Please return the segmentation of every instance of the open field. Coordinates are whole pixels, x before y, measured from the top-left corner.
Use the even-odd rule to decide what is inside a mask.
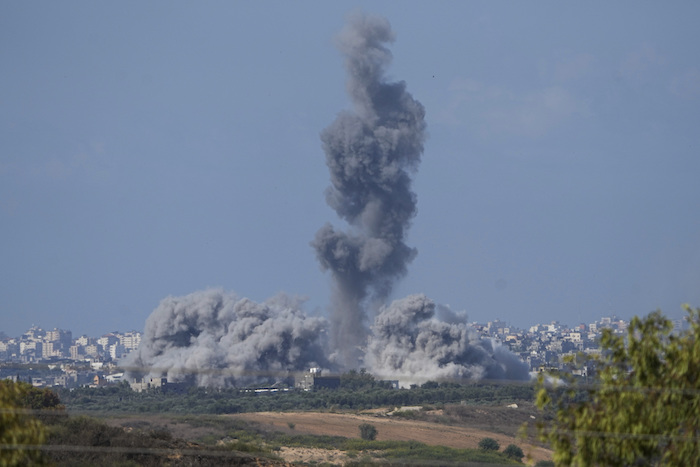
[[[467,448],[476,449],[480,440],[489,437],[496,439],[503,448],[509,444],[516,444],[535,461],[551,459],[551,451],[525,443],[514,435],[491,432],[483,429],[466,426],[455,426],[420,420],[413,420],[392,416],[387,416],[385,412],[356,414],[344,413],[298,412],[263,412],[236,414],[227,416],[254,422],[261,428],[289,433],[355,437],[359,437],[359,424],[370,423],[378,429],[377,440],[417,441],[430,445],[439,445],[456,448]],[[290,462],[315,460],[317,462],[328,461],[324,456],[322,460],[313,458],[311,450],[282,450],[281,456]],[[516,421],[514,428],[516,432],[519,425]],[[473,410],[484,410],[478,408]]]
[[[296,439],[304,435],[352,438],[359,438],[359,424],[368,423],[377,427],[377,442],[389,441],[416,442],[431,446],[442,446],[459,449],[478,449],[478,442],[487,437],[498,440],[502,450],[509,444],[517,444],[530,459],[528,463],[551,459],[552,452],[539,446],[532,446],[517,437],[518,430],[524,421],[533,421],[539,414],[531,404],[525,403],[516,408],[503,406],[455,405],[437,409],[426,407],[405,408],[399,413],[393,408],[376,409],[359,412],[255,412],[220,415],[194,415],[178,416],[149,414],[108,417],[108,423],[131,430],[164,430],[174,437],[212,446],[216,444],[241,443],[266,447],[268,454],[290,463],[343,465],[352,461],[381,460],[374,452],[344,447],[339,444],[321,445],[279,441],[280,433]],[[270,444],[268,440],[278,439]]]

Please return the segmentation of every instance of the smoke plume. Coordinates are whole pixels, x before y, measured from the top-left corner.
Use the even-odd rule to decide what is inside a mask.
[[[449,323],[435,319],[436,305],[424,295],[412,295],[394,302],[381,309],[375,320],[369,340],[365,359],[374,374],[386,378],[399,379],[403,382],[422,382],[432,379],[498,379],[527,380],[529,376],[527,365],[507,349],[489,339],[485,339],[464,322]]]
[[[356,367],[361,359],[360,346],[364,344],[367,334],[365,309],[369,306],[377,306],[386,300],[395,281],[406,273],[407,264],[415,257],[417,251],[404,243],[405,232],[416,212],[416,196],[411,190],[410,172],[419,164],[425,137],[424,108],[406,90],[405,82],[385,82],[384,73],[393,56],[385,45],[395,39],[387,19],[357,14],[339,35],[337,45],[344,57],[348,75],[347,89],[354,106],[354,110],[341,112],[333,123],[321,133],[321,137],[332,184],[326,192],[327,203],[351,226],[350,232],[341,232],[328,223],[318,231],[312,244],[322,268],[331,271],[334,283],[331,308],[331,340],[337,352],[337,361],[346,367]]]
[[[425,137],[424,108],[406,92],[405,82],[386,82],[384,74],[392,55],[385,46],[395,38],[386,19],[360,15],[353,18],[339,36],[338,46],[345,58],[349,78],[347,87],[355,109],[343,112],[320,134],[332,182],[326,193],[327,202],[350,227],[346,233],[327,224],[318,231],[312,244],[322,268],[331,272],[334,285],[329,337],[327,320],[304,315],[299,302],[282,294],[261,304],[215,289],[164,299],[147,319],[141,346],[122,363],[143,369],[141,373],[176,381],[189,379],[201,386],[221,386],[268,382],[288,372],[335,365],[353,369],[361,364],[377,376],[414,381],[443,378],[527,379],[527,368],[513,353],[487,339],[482,338],[466,324],[466,315],[437,306],[423,295],[413,295],[383,307],[396,280],[402,277],[417,251],[404,243],[405,234],[416,211],[416,196],[411,190],[411,173],[419,164]],[[370,330],[367,325],[367,310],[379,311]]]
[[[286,372],[303,370],[312,367],[326,365],[322,343],[327,323],[323,318],[307,317],[299,308],[300,302],[281,294],[261,304],[218,290],[207,290],[193,293],[183,297],[169,297],[163,300],[147,319],[141,345],[122,362],[125,367],[150,368],[148,375],[158,377],[166,376],[169,381],[182,381],[188,379],[201,386],[239,385],[266,380],[270,382]]]

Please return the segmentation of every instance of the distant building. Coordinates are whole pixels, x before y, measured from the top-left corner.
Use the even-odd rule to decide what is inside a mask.
[[[336,389],[340,387],[340,376],[335,375],[323,376],[320,368],[310,368],[307,372],[295,378],[295,387],[307,391],[317,388],[321,388]]]
[[[110,345],[116,344],[119,343],[119,338],[112,333],[108,333],[110,334],[106,334],[101,337],[97,339],[97,344],[101,346],[104,349],[108,349]]]
[[[69,349],[70,358],[73,360],[78,360],[85,356],[85,350],[84,346],[76,344],[76,345],[71,346]]]
[[[100,387],[105,385],[106,383],[104,376],[98,374],[93,377],[93,381],[90,387]]]
[[[162,387],[163,385],[167,383],[167,378],[152,378],[147,378],[137,379],[130,383],[131,389],[137,392],[141,392],[145,390]]]
[[[98,357],[100,352],[99,346],[95,345],[86,345],[84,351],[85,355],[91,356],[94,357]]]
[[[167,378],[163,377],[152,377],[148,378],[138,379],[130,383],[130,386],[133,391],[140,392],[151,389],[160,389],[166,393],[186,393],[191,384],[183,382],[176,383],[174,382],[168,382]]]
[[[130,331],[119,337],[121,343],[128,352],[135,350],[139,347],[141,340],[141,333],[134,331]]]
[[[111,383],[118,383],[122,381],[123,379],[124,373],[113,373],[115,374],[106,375],[105,378],[106,382]]]
[[[76,345],[85,346],[92,344],[94,344],[96,340],[85,335],[82,335],[82,336],[76,339],[75,342]]]
[[[53,344],[53,348],[50,356],[57,356],[62,357],[68,350],[72,344],[72,332],[69,330],[62,330],[54,327],[54,330],[45,332],[45,342]]]
[[[112,359],[112,360],[116,360],[120,358],[124,355],[126,354],[126,350],[124,346],[121,344],[113,344],[109,346],[109,354]]]
[[[45,342],[43,343],[42,352],[42,357],[43,359],[47,359],[54,356],[60,356],[60,354],[59,350],[55,348],[55,342],[53,341],[48,341],[50,342]]]

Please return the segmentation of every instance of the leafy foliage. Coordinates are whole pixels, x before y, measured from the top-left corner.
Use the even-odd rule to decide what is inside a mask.
[[[504,449],[503,453],[508,457],[517,461],[521,461],[525,454],[522,449],[518,446],[514,444],[510,444]]]
[[[34,389],[30,384],[21,382],[16,383],[9,380],[1,380],[0,385],[0,446],[0,464],[9,466],[20,465],[31,465],[43,464],[45,460],[41,452],[33,447],[43,443],[46,436],[45,426],[28,411],[33,407],[27,406],[27,401],[33,399],[32,393]]]
[[[597,368],[594,384],[585,388],[572,377],[558,375],[562,384],[547,385],[544,378],[540,378],[536,404],[550,413],[553,418],[552,427],[542,423],[538,427],[539,439],[549,442],[554,450],[554,463],[568,465],[700,465],[700,330],[700,310],[686,307],[690,329],[674,335],[672,322],[657,311],[642,319],[635,317],[630,323],[626,335],[618,335],[607,329],[603,331],[601,339],[602,354],[593,361]]]
[[[23,392],[20,402],[21,406],[33,410],[56,409],[62,409],[64,408],[58,396],[54,392],[47,388],[35,388],[25,383],[21,383],[28,389]]]
[[[127,384],[108,387],[94,388],[83,387],[72,390],[60,390],[59,395],[64,404],[72,411],[85,411],[118,413],[133,412],[140,413],[203,414],[215,414],[268,411],[327,410],[333,408],[343,410],[364,410],[377,407],[456,403],[463,401],[476,404],[487,403],[503,403],[521,400],[534,400],[534,386],[525,384],[507,385],[480,383],[469,384],[439,383],[437,387],[406,389],[388,389],[383,382],[375,382],[372,376],[361,371],[348,373],[341,376],[341,387],[337,389],[323,389],[315,391],[293,391],[270,394],[257,394],[234,388],[210,388],[192,387],[186,394],[166,393],[156,389],[138,393],[131,390]]]
[[[377,435],[377,430],[375,426],[367,423],[362,423],[364,424],[359,425],[359,429],[361,438],[365,440],[375,440]]]
[[[420,462],[430,461],[430,463],[461,465],[470,464],[474,462],[483,463],[487,463],[493,465],[516,464],[514,460],[509,458],[502,453],[495,451],[489,451],[469,449],[457,449],[444,446],[431,446],[415,442],[399,442],[397,445],[387,449],[382,453],[382,457],[413,464]]]
[[[481,450],[486,451],[498,451],[500,448],[500,444],[495,439],[488,437],[487,438],[483,438],[478,444],[478,446]]]
[[[144,431],[128,431],[121,427],[111,426],[100,420],[85,416],[70,417],[63,423],[49,427],[48,444],[55,448],[49,451],[51,463],[59,466],[90,465],[99,465],[184,466],[195,465],[199,466],[238,465],[250,463],[259,463],[260,459],[246,453],[253,453],[258,457],[263,450],[256,445],[241,440],[224,445],[202,447],[173,437],[168,429],[161,427],[152,428]]]

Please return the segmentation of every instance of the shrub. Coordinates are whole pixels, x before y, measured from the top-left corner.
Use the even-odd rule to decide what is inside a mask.
[[[548,442],[554,452],[553,459],[557,465],[697,465],[700,458],[700,444],[698,440],[698,408],[700,401],[698,373],[700,368],[700,308],[693,309],[686,305],[688,328],[679,332],[674,331],[674,322],[657,310],[643,318],[633,317],[624,334],[616,334],[610,328],[604,329],[600,338],[600,355],[593,357],[578,355],[568,357],[566,363],[578,368],[594,363],[596,371],[592,381],[583,385],[571,375],[556,376],[562,384],[550,385],[543,374],[538,380],[536,405],[548,416],[554,417],[551,423],[540,422],[537,426],[539,440]]]
[[[484,438],[479,442],[478,446],[481,450],[486,451],[498,451],[500,448],[500,444],[495,439],[486,437],[488,438]]]
[[[504,449],[504,454],[508,457],[516,460],[521,461],[524,456],[524,453],[521,448],[514,444],[510,444]]]
[[[359,427],[361,438],[365,440],[375,440],[377,435],[377,430],[375,426],[367,423],[362,423]]]
[[[46,435],[46,428],[41,422],[27,413],[26,409],[31,407],[31,398],[34,388],[26,382],[0,381],[0,446],[0,465],[33,465],[43,463],[43,454],[32,447],[43,443]]]
[[[149,431],[148,434],[151,438],[159,440],[169,441],[173,439],[172,433],[170,431],[167,427],[158,427]]]

